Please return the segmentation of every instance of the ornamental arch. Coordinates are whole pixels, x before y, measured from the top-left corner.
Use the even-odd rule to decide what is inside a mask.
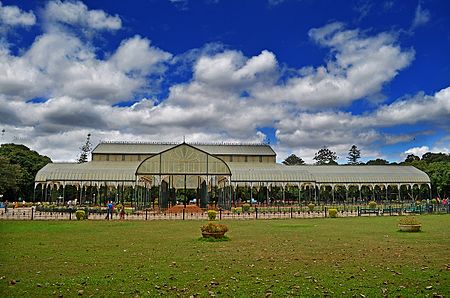
[[[146,159],[140,163],[136,170],[136,182],[138,186],[151,187],[158,186],[158,203],[160,207],[166,208],[172,203],[176,203],[177,190],[183,190],[184,197],[183,200],[185,206],[190,198],[187,197],[187,189],[196,190],[196,203],[200,202],[200,208],[206,208],[211,196],[217,196],[219,206],[225,208],[230,208],[231,200],[231,171],[227,164],[221,159],[202,150],[185,143],[183,143]],[[137,197],[138,202],[141,198]]]

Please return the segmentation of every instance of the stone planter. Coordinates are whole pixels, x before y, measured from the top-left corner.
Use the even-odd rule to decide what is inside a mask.
[[[407,232],[419,232],[421,227],[421,225],[420,224],[414,225],[403,225],[399,224],[398,226],[400,230],[400,231]]]
[[[220,238],[224,237],[225,232],[202,232],[203,239],[204,238]]]

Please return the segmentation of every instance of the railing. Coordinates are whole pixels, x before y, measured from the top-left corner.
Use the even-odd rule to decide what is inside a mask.
[[[222,220],[234,219],[235,220],[268,219],[307,218],[313,218],[328,217],[328,210],[332,208],[337,210],[338,217],[375,216],[392,216],[408,214],[441,214],[445,213],[450,214],[450,205],[418,205],[395,204],[391,205],[380,205],[375,208],[369,208],[366,206],[315,206],[312,210],[305,206],[291,207],[251,207],[249,211],[240,211],[239,209],[227,210],[220,209],[217,215],[217,219]],[[37,210],[34,208],[20,208],[4,210],[0,210],[0,219],[5,220],[76,220],[75,213],[77,209],[73,208],[61,208]],[[202,212],[189,212],[184,209],[177,213],[163,212],[155,210],[143,210],[125,214],[125,220],[207,220],[208,216],[206,211]],[[106,220],[107,209],[80,209],[85,211],[89,220]],[[117,212],[113,212],[112,220],[119,220],[120,216]]]

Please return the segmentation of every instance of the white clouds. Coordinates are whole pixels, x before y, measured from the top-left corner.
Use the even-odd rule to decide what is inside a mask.
[[[277,138],[284,147],[295,148],[300,148],[305,159],[311,162],[317,149],[325,145],[337,151],[341,156],[346,154],[351,145],[355,143],[362,149],[369,148],[370,144],[380,139],[380,134],[372,127],[365,125],[365,121],[361,117],[353,115],[349,113],[337,112],[320,112],[316,113],[301,113],[293,117],[282,119],[276,125],[277,130],[276,133]]]
[[[73,35],[59,32],[45,34],[37,38],[28,51],[21,56],[13,56],[7,51],[0,52],[0,94],[5,94],[17,99],[26,100],[35,97],[50,97],[67,96],[75,98],[90,98],[102,102],[114,103],[129,99],[135,93],[148,86],[147,76],[155,73],[160,74],[165,70],[164,63],[171,58],[170,54],[150,46],[150,41],[137,36],[123,42],[109,60],[101,60],[96,57],[95,50]]]
[[[435,153],[450,153],[450,148],[448,147],[433,147],[431,148],[427,146],[423,146],[419,147],[414,147],[407,150],[402,154],[405,157],[410,154],[417,155],[415,156],[421,157],[426,153],[430,152]]]
[[[354,115],[342,112],[325,112],[309,113],[305,112],[295,115],[287,109],[273,105],[259,105],[251,99],[244,101],[238,99],[220,98],[209,104],[180,106],[170,98],[156,107],[153,100],[144,99],[130,107],[117,107],[106,104],[99,104],[87,99],[81,100],[65,96],[53,98],[44,103],[32,104],[0,100],[0,116],[3,124],[7,126],[7,131],[11,131],[11,125],[17,128],[15,135],[18,139],[28,142],[39,142],[43,146],[49,146],[42,141],[55,134],[61,136],[59,146],[62,154],[76,149],[88,131],[98,138],[120,140],[156,139],[161,140],[177,140],[186,135],[189,141],[256,141],[264,138],[258,127],[273,125],[277,128],[276,135],[278,140],[277,149],[281,152],[292,152],[292,148],[301,148],[296,150],[306,161],[311,162],[315,152],[325,144],[344,158],[340,162],[345,162],[345,157],[351,144],[356,143],[364,152],[365,157],[379,157],[380,153],[373,148],[373,144],[384,140],[387,137],[376,130],[380,127],[389,127],[390,123],[381,123],[376,112],[368,115]],[[72,139],[66,143],[63,137],[80,136],[79,140]],[[448,91],[443,90],[430,97],[440,97]],[[64,159],[64,155],[52,154],[58,159]],[[439,120],[430,115],[429,121]],[[186,93],[193,92],[187,89]],[[8,119],[2,117],[8,115]]]
[[[291,102],[302,108],[320,108],[345,106],[358,99],[371,96],[380,92],[383,85],[393,79],[399,71],[409,65],[413,59],[415,53],[411,50],[405,51],[395,44],[395,39],[391,34],[381,33],[373,37],[365,37],[357,30],[346,30],[341,23],[333,23],[320,28],[310,29],[309,34],[312,40],[325,47],[329,47],[333,57],[327,61],[326,66],[320,66],[315,69],[311,67],[303,69],[300,76],[288,79],[285,84],[261,89],[256,91],[254,95],[259,98],[269,100],[276,98]]]
[[[228,51],[212,56],[201,56],[194,67],[194,78],[199,82],[205,83],[212,87],[217,87],[230,90],[235,89],[241,90],[247,88],[256,83],[263,83],[267,80],[271,80],[277,69],[277,62],[274,54],[265,50],[260,54],[249,59],[244,57],[242,53],[235,51]]]
[[[412,124],[424,121],[433,121],[438,122],[442,121],[447,122],[450,117],[450,87],[448,87],[439,91],[432,96],[428,96],[423,94],[419,94],[414,97],[401,99],[389,105],[384,105],[377,110],[372,117],[366,119],[373,125],[390,126],[402,124]]]
[[[427,146],[422,146],[420,147],[414,147],[409,149],[404,152],[405,157],[406,156],[410,154],[417,155],[415,156],[422,157],[424,153],[430,152],[430,148]]]
[[[172,56],[171,54],[150,46],[150,42],[148,39],[135,36],[127,40],[122,41],[119,47],[111,58],[110,61],[115,64],[118,69],[126,73],[134,73],[138,75],[146,75],[152,72],[159,72],[164,69],[157,69],[162,66],[160,62],[169,60]]]
[[[119,16],[112,16],[100,10],[89,10],[83,2],[61,1],[49,1],[45,7],[43,13],[47,26],[43,29],[50,30],[37,37],[29,49],[24,49],[14,56],[10,53],[5,42],[0,52],[0,94],[6,95],[13,100],[21,100],[25,101],[35,97],[67,97],[82,99],[89,98],[101,102],[115,103],[128,100],[143,91],[155,91],[158,86],[158,80],[148,80],[148,76],[155,74],[160,75],[166,70],[165,63],[171,59],[172,55],[150,45],[150,40],[136,36],[122,41],[117,50],[108,58],[98,59],[97,50],[91,42],[86,42],[81,39],[69,28],[65,30],[51,30],[62,24],[68,24],[76,28],[89,31],[94,30],[117,30],[122,26]],[[6,7],[0,7],[4,11]]]
[[[28,60],[17,57],[11,56],[8,51],[0,51],[0,94],[8,95],[13,99],[23,100],[25,98],[31,98],[42,92],[48,82],[41,76],[40,72],[35,69],[31,68]],[[40,82],[42,84],[36,84],[36,82]]]
[[[0,25],[13,26],[33,26],[36,22],[36,18],[33,12],[26,12],[22,10],[16,6],[3,6],[0,1]]]
[[[49,1],[44,11],[44,16],[49,25],[62,24],[74,26],[79,26],[86,29],[99,30],[117,30],[122,27],[122,23],[120,17],[116,15],[114,16],[108,14],[101,10],[89,10],[86,5],[79,1],[74,2],[70,1],[63,2],[58,0],[56,1]]]
[[[417,7],[416,6],[415,16],[413,20],[411,28],[412,30],[420,26],[424,25],[429,22],[431,16],[429,10],[425,9],[424,10],[421,6],[420,0]]]
[[[361,149],[370,148],[373,143],[380,142],[390,144],[409,141],[413,139],[415,135],[387,135],[379,132],[380,128],[394,127],[398,125],[410,125],[420,123],[432,123],[445,126],[449,125],[450,113],[450,86],[431,95],[420,94],[414,97],[405,98],[383,106],[371,113],[360,115],[335,111],[314,113],[304,112],[281,119],[276,125],[276,137],[283,146],[293,148],[301,148],[305,152],[311,153],[311,149],[326,145],[330,146],[339,152],[339,148],[345,152],[344,143],[348,148],[348,144],[356,143]],[[417,134],[429,134],[429,132],[420,132]],[[312,158],[311,156],[305,155],[305,159]]]
[[[288,153],[294,148],[309,163],[319,147],[327,145],[343,157],[354,142],[369,155],[380,156],[373,144],[405,141],[407,136],[382,133],[380,128],[446,119],[450,116],[450,87],[430,95],[419,94],[413,97],[405,97],[391,104],[377,106],[374,111],[359,115],[343,112],[340,108],[358,100],[379,94],[385,84],[389,82],[414,59],[414,51],[400,48],[394,35],[386,33],[367,35],[358,30],[347,30],[340,22],[309,30],[310,40],[330,51],[322,66],[313,67],[308,65],[287,75],[274,53],[266,49],[253,56],[246,56],[243,52],[231,49],[225,50],[222,44],[206,45],[202,50],[189,50],[185,55],[175,56],[155,46],[148,38],[136,35],[123,39],[116,49],[102,49],[95,39],[87,39],[78,32],[99,34],[120,29],[122,25],[120,17],[100,10],[90,10],[81,2],[51,1],[44,8],[44,32],[27,48],[9,51],[6,46],[0,48],[0,124],[6,128],[9,141],[21,140],[57,160],[76,158],[78,148],[88,132],[92,133],[94,142],[100,139],[125,140],[181,140],[185,134],[188,141],[262,141],[265,137],[261,127],[276,128],[277,150]],[[193,76],[173,84],[165,78],[168,71],[180,64],[188,67]],[[156,97],[159,80],[168,85],[167,96]],[[30,98],[41,97],[49,100],[39,103],[26,103]],[[113,104],[135,100],[135,105],[122,107]]]

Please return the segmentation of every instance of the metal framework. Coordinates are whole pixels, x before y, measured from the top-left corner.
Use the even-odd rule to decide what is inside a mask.
[[[373,195],[383,192],[386,199],[394,194],[398,198],[407,193],[412,199],[415,187],[420,189],[424,184],[431,190],[430,179],[425,173],[411,166],[289,166],[273,163],[226,162],[206,150],[208,145],[196,145],[183,143],[175,145],[163,144],[163,150],[142,161],[129,162],[92,161],[84,164],[62,163],[50,163],[39,171],[35,180],[35,188],[40,185],[47,198],[47,190],[62,189],[62,196],[64,201],[64,190],[67,185],[75,186],[80,193],[80,201],[87,189],[111,188],[116,190],[116,195],[127,187],[133,188],[133,201],[138,206],[145,206],[148,201],[150,187],[158,187],[158,202],[160,207],[165,208],[169,205],[169,201],[174,199],[174,190],[183,189],[186,197],[186,189],[196,189],[201,208],[206,208],[209,201],[209,197],[213,191],[218,194],[220,207],[227,209],[239,201],[236,191],[238,187],[249,187],[253,199],[253,191],[265,188],[268,204],[270,190],[275,187],[282,188],[282,200],[285,201],[285,190],[289,187],[297,188],[299,200],[302,195],[317,202],[324,200],[323,193],[331,189],[331,200],[335,202],[335,193],[341,193],[345,188],[345,199],[349,200],[349,192],[356,187],[361,200],[364,189]],[[255,145],[251,148],[246,143],[247,148],[223,149],[258,153],[258,148],[262,149],[261,154],[268,151],[267,146]],[[218,145],[211,145],[214,152],[218,152]],[[402,187],[407,189],[402,193]]]

